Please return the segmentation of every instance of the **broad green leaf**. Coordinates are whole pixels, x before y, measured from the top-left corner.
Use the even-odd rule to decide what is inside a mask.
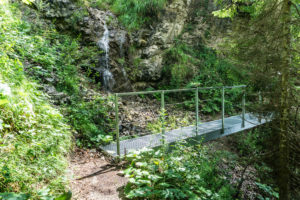
[[[8,103],[10,102],[6,99],[0,99],[0,105],[3,105]]]
[[[0,200],[25,200],[29,199],[29,195],[28,194],[24,194],[10,193],[0,193]]]
[[[72,194],[72,193],[73,192],[69,191],[60,196],[54,199],[55,200],[71,200]]]

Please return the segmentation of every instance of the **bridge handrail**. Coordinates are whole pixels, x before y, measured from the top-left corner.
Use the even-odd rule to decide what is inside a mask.
[[[195,123],[196,130],[196,134],[198,134],[199,116],[199,104],[198,106],[199,100],[199,95],[198,97],[199,90],[220,89],[222,90],[222,127],[221,131],[224,132],[225,124],[225,120],[224,122],[225,116],[225,89],[240,88],[244,88],[248,86],[244,85],[238,85],[236,86],[228,86],[206,87],[199,87],[180,89],[162,90],[148,91],[134,92],[116,93],[114,94],[115,100],[115,121],[117,149],[117,155],[120,156],[120,145],[119,124],[119,117],[118,98],[123,96],[138,95],[149,94],[160,93],[161,95],[161,108],[162,130],[162,136],[164,139],[165,129],[165,124],[164,126],[165,118],[165,93],[183,92],[188,91],[194,91],[195,93],[195,99],[196,121],[196,125]],[[245,91],[243,92],[242,107],[242,127],[246,126],[245,125]]]
[[[237,88],[241,88],[248,87],[245,85],[239,85],[237,86],[226,86],[208,87],[199,87],[187,88],[179,89],[161,90],[145,91],[135,92],[131,92],[115,93],[115,95],[120,96],[118,97],[124,96],[139,95],[148,94],[163,93],[161,92],[168,93],[181,92],[190,91],[201,90],[218,89],[223,89],[221,88],[228,89]]]

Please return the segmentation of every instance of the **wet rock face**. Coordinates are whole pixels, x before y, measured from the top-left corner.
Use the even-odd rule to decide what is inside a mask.
[[[192,0],[175,0],[167,6],[163,15],[161,22],[153,30],[136,33],[137,38],[133,38],[137,46],[139,46],[141,50],[137,57],[142,58],[139,68],[142,71],[136,76],[137,81],[158,81],[163,77],[161,77],[163,66],[163,51],[171,47],[175,38],[180,35],[183,29],[188,16],[189,8]]]
[[[36,7],[48,18],[58,18],[65,23],[59,24],[61,29],[72,29],[82,34],[85,40],[96,44],[101,52],[98,59],[99,61],[96,67],[92,68],[97,78],[101,83],[104,89],[108,91],[112,91],[131,90],[130,82],[129,82],[123,65],[128,61],[128,56],[129,38],[128,33],[120,26],[116,17],[110,11],[104,11],[92,8],[87,8],[87,14],[81,18],[79,20],[76,24],[72,24],[72,16],[74,12],[83,13],[82,8],[76,7],[73,0],[36,0],[35,3]],[[42,3],[43,1],[43,6],[38,6]]]
[[[84,34],[87,39],[96,43],[102,52],[99,56],[99,61],[98,66],[94,68],[95,72],[99,73],[101,82],[105,89],[109,91],[113,91],[130,90],[131,88],[128,78],[123,66],[128,60],[129,37],[127,32],[120,26],[116,17],[111,12],[107,11],[103,11],[96,9],[90,8],[88,9],[89,17],[86,17],[80,24],[80,31]]]
[[[100,51],[98,65],[92,69],[98,75],[98,79],[101,83],[104,89],[108,91],[118,91],[131,90],[131,86],[126,73],[123,66],[128,60],[129,37],[127,31],[125,31],[123,27],[120,26],[118,21],[115,15],[108,11],[104,11],[93,8],[88,8],[88,15],[81,20],[76,27],[77,30],[82,33],[85,40],[93,42],[98,46]]]
[[[50,17],[52,18],[56,17],[57,18],[66,17],[70,16],[75,9],[77,7],[73,4],[72,0],[36,0],[33,2],[38,9],[43,12],[46,17]]]
[[[207,45],[211,47],[220,41],[218,34],[227,30],[229,20],[214,18],[212,12],[218,9],[213,0],[202,1],[198,0],[173,0],[170,4],[166,6],[164,13],[160,17],[160,22],[155,25],[154,28],[140,30],[133,34],[132,40],[134,45],[138,48],[138,53],[133,57],[142,59],[138,67],[138,71],[133,79],[135,89],[145,89],[150,85],[155,87],[163,79],[162,74],[163,67],[165,63],[165,59],[164,52],[165,52],[174,45],[174,40],[179,37],[181,41],[191,46],[204,41],[207,41]],[[211,39],[208,42],[205,34],[209,29]],[[193,28],[192,30],[184,30],[185,25],[190,24]]]

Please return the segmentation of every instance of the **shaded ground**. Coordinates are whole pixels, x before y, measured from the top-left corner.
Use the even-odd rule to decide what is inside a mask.
[[[72,174],[71,188],[73,195],[73,199],[80,200],[115,200],[120,199],[118,189],[122,187],[127,182],[126,178],[117,175],[121,168],[114,165],[105,160],[105,158],[99,153],[92,150],[87,150],[77,149],[71,157],[70,166],[71,176]]]
[[[72,177],[71,188],[73,195],[73,199],[78,200],[116,200],[121,199],[122,192],[118,191],[127,183],[127,178],[117,175],[122,169],[121,165],[117,166],[107,161],[102,154],[93,150],[76,149],[71,158],[70,165],[70,169]],[[238,190],[236,198],[239,196],[243,199],[253,200],[257,199],[259,192],[255,182],[257,179],[258,175],[251,162],[246,165],[238,162],[233,162],[224,158],[220,164],[220,168],[228,172],[230,184],[234,185]],[[227,151],[235,154],[235,136],[225,137],[205,144],[209,146],[209,150],[212,154],[216,151]]]
[[[257,178],[259,177],[257,172],[254,166],[254,163],[249,157],[247,162],[242,162],[238,157],[236,138],[240,134],[247,134],[247,132],[242,132],[237,134],[225,137],[212,141],[205,143],[209,148],[210,153],[214,153],[216,151],[224,151],[231,152],[232,156],[237,156],[231,160],[228,160],[224,158],[222,160],[219,167],[228,173],[229,179],[230,184],[234,186],[237,190],[234,196],[237,200],[240,196],[240,199],[250,200],[254,200],[258,199],[259,194],[259,190],[256,184]]]

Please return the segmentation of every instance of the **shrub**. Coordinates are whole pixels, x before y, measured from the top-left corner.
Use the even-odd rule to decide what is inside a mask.
[[[218,168],[220,156],[210,156],[208,153],[206,148],[200,145],[197,145],[189,147],[181,144],[176,144],[172,152],[167,152],[165,148],[157,150],[145,150],[129,154],[127,158],[130,163],[129,167],[123,172],[129,179],[129,181],[125,188],[125,194],[127,198],[134,199],[219,199],[232,199],[233,190]]]
[[[70,124],[76,129],[79,134],[77,138],[77,145],[82,146],[91,147],[100,143],[106,142],[110,142],[113,138],[112,137],[112,129],[113,121],[109,118],[108,114],[112,109],[107,102],[111,101],[111,99],[99,96],[87,102],[83,101],[77,102],[79,101],[75,101],[70,105],[68,107],[68,116]]]

